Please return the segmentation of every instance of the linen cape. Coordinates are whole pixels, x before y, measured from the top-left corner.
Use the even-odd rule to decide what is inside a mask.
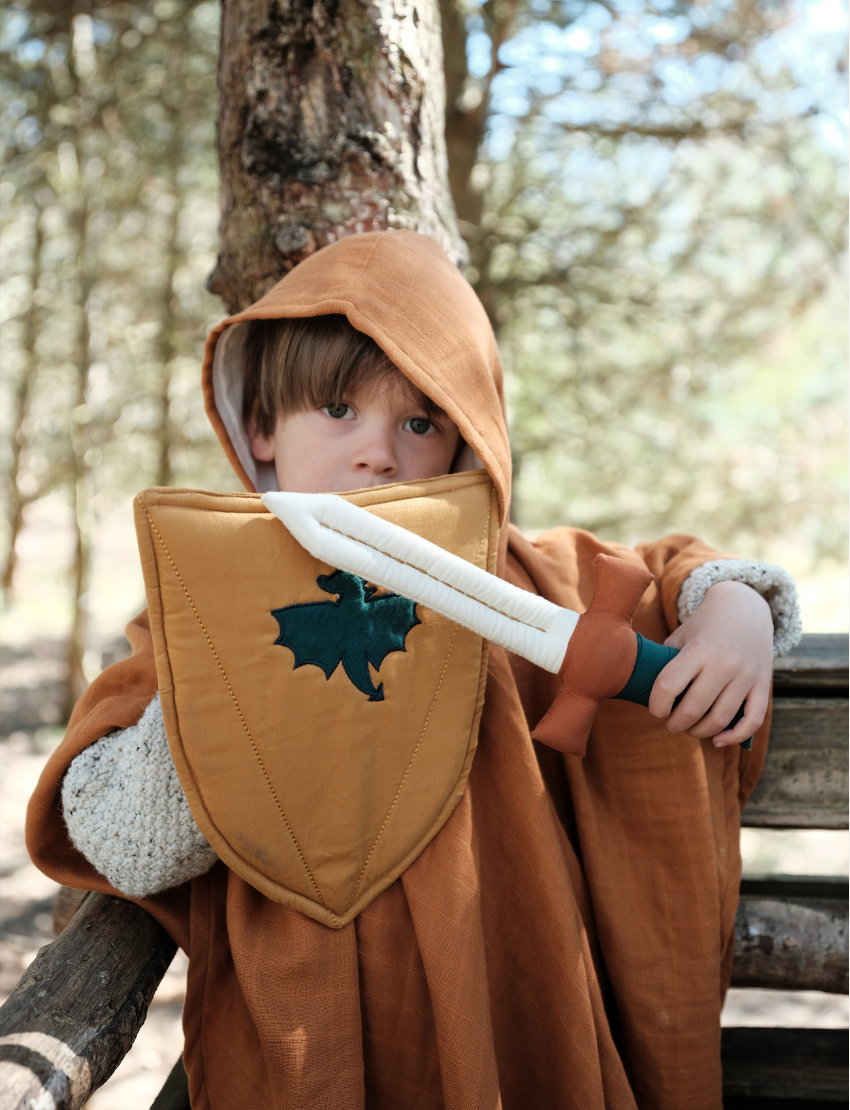
[[[531,1107],[583,1110],[720,1110],[720,1009],[731,972],[733,929],[740,875],[739,814],[763,767],[769,716],[748,753],[672,734],[644,708],[617,701],[602,704],[583,761],[534,745],[529,734],[556,694],[558,678],[492,647],[477,750],[462,798],[446,824],[410,867],[349,924],[337,931],[266,898],[221,863],[188,884],[141,901],[189,955],[184,1054],[194,1110],[256,1107],[343,1110],[527,1110]],[[593,557],[603,551],[649,569],[655,576],[633,622],[642,635],[661,642],[677,626],[676,599],[688,573],[719,554],[691,536],[675,535],[630,550],[574,528],[557,528],[531,541],[509,524],[510,454],[503,411],[502,374],[493,331],[472,290],[435,244],[414,232],[390,232],[346,238],[305,260],[250,309],[218,325],[208,340],[203,370],[207,413],[236,472],[248,490],[263,482],[227,429],[213,381],[215,346],[234,323],[250,319],[341,313],[376,341],[403,373],[448,413],[495,484],[503,523],[499,573],[561,605],[583,611],[593,595]],[[126,629],[133,655],[105,670],[77,703],[65,738],[47,764],[29,806],[26,841],[34,863],[60,884],[118,894],[73,847],[61,818],[60,781],[72,758],[110,731],[136,723],[158,687],[146,613]]]

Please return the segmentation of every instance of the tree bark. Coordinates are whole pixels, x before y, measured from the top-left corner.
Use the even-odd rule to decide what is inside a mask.
[[[347,234],[408,227],[432,235],[457,262],[465,257],[448,189],[444,131],[445,102],[439,8],[435,0],[379,0],[373,5],[349,0],[223,0],[218,145],[221,170],[221,255],[207,285],[234,311],[256,300],[299,261]]]

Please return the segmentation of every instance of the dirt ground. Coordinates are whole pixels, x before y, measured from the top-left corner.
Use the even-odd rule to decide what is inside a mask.
[[[23,831],[26,803],[50,752],[62,737],[57,725],[61,693],[62,651],[58,641],[42,640],[26,645],[0,647],[0,905],[0,1003],[5,999],[41,946],[53,940],[51,909],[57,886],[38,871],[26,856]],[[131,1051],[110,1080],[89,1101],[87,1110],[147,1110],[183,1048],[181,1023],[187,960],[179,953],[154,997],[147,1021]],[[744,829],[743,848],[747,872],[847,874],[846,833],[810,832],[767,833]],[[726,1025],[759,1025],[841,1027],[849,1025],[847,996],[753,990],[732,990],[722,1017]],[[98,662],[109,662],[124,650],[119,642],[103,645]]]

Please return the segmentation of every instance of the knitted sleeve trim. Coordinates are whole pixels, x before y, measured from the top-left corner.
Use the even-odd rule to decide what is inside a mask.
[[[131,897],[144,897],[173,887],[208,871],[218,859],[194,821],[169,751],[158,693],[136,725],[110,734],[85,749],[71,763],[63,779],[61,790],[63,815],[72,843],[115,888]]]
[[[787,655],[802,638],[802,625],[798,594],[793,578],[782,568],[773,564],[751,562],[747,560],[721,559],[703,564],[690,573],[682,586],[678,600],[678,615],[680,622],[694,613],[703,600],[709,588],[722,581],[739,581],[755,589],[769,603],[774,625],[774,656]]]

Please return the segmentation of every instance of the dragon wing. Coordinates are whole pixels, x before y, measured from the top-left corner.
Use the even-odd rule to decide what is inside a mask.
[[[309,664],[320,667],[328,679],[341,661],[345,645],[340,639],[338,621],[338,609],[336,603],[329,600],[292,605],[272,610],[272,615],[277,619],[280,631],[275,643],[289,648],[295,656],[294,668]]]
[[[416,613],[416,602],[394,594],[382,594],[367,599],[364,609],[364,620],[370,627],[364,638],[367,659],[377,671],[388,653],[395,651],[405,651],[406,635],[421,622]]]

